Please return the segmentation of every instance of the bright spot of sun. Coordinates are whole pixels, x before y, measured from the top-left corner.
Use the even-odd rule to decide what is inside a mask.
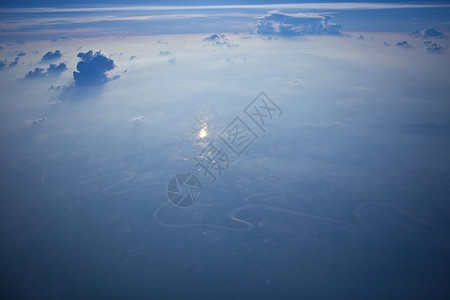
[[[198,138],[201,139],[206,138],[208,136],[207,127],[203,127],[199,132],[198,134]]]

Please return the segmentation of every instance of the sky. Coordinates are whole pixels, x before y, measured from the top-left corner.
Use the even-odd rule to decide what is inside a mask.
[[[193,2],[109,1],[105,2],[3,1],[0,10],[0,296],[9,299],[95,298],[216,299],[244,298],[273,299],[384,299],[449,299],[449,291],[450,131],[450,6],[448,1],[421,2],[291,1],[199,1]],[[200,196],[187,207],[180,207],[170,195],[187,173],[195,175],[176,195]],[[224,164],[224,169],[205,169],[202,161],[214,146],[221,151],[213,166]],[[235,148],[229,133],[243,124],[248,136],[239,138],[242,148]]]

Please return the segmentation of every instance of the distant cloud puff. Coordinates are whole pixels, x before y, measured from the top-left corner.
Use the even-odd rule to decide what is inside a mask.
[[[132,123],[136,125],[141,125],[144,121],[145,123],[146,117],[144,116],[141,115],[134,117],[131,119]]]
[[[443,33],[436,30],[432,27],[429,27],[422,30],[417,29],[410,33],[410,35],[417,37],[428,38],[443,38],[444,36],[444,34]]]
[[[60,36],[62,37],[58,37],[51,40],[53,42],[55,42],[64,40],[68,40],[71,38],[67,36]]]
[[[216,46],[239,47],[238,46],[237,44],[233,44],[228,40],[224,34],[218,35],[220,34],[214,34],[210,36],[203,39],[203,41],[209,42]]]
[[[138,57],[134,56],[130,56],[129,61],[132,61],[136,59]]]
[[[169,51],[160,51],[159,56],[170,56],[175,55]]]
[[[60,59],[62,56],[62,52],[61,54],[60,50],[57,50],[53,52],[50,51],[45,54],[41,59],[41,61],[48,61]]]
[[[81,60],[77,65],[78,72],[74,70],[73,74],[75,82],[75,86],[82,86],[97,85],[105,83],[110,80],[105,73],[114,69],[115,65],[113,60],[107,57],[100,51],[95,51],[91,50],[85,53],[79,52],[78,56]]]
[[[0,70],[5,69],[7,64],[7,61],[5,60],[1,60],[0,63]]]
[[[47,120],[47,118],[45,117],[44,117],[34,120],[25,121],[26,125],[31,126],[35,126],[40,125],[46,122]]]
[[[411,46],[409,45],[407,41],[403,41],[401,42],[397,42],[396,45],[398,47],[407,49],[405,48],[411,48]]]
[[[35,68],[35,70],[34,71],[30,71],[25,75],[25,79],[31,79],[42,78],[48,76],[56,77],[58,76],[67,69],[67,67],[65,63],[61,63],[58,65],[54,64],[50,64],[49,68],[45,72],[43,68]]]
[[[441,53],[443,49],[441,48],[443,47],[437,44],[438,43],[433,43],[430,41],[425,41],[424,43],[426,51],[429,53]]]
[[[324,34],[341,35],[341,25],[330,23],[332,17],[327,15],[311,14],[286,14],[276,11],[272,11],[266,16],[259,18],[257,25],[257,34],[276,34],[285,36],[306,35],[319,35]]]

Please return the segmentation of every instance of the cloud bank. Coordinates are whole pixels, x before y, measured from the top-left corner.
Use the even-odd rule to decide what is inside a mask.
[[[258,19],[257,26],[257,34],[275,34],[285,36],[308,35],[320,35],[324,34],[339,35],[341,34],[341,27],[339,24],[329,23],[332,17],[328,15],[312,14],[287,14],[276,11],[272,11],[267,15]]]

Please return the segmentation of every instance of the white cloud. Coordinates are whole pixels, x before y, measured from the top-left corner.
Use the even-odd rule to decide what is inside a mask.
[[[275,34],[287,36],[298,35],[305,35],[312,34],[310,35],[327,34],[339,35],[341,34],[340,30],[341,26],[337,24],[330,23],[331,16],[318,14],[305,14],[301,13],[297,14],[287,14],[277,11],[273,11],[268,14],[258,19],[257,28],[257,33],[262,34]]]

